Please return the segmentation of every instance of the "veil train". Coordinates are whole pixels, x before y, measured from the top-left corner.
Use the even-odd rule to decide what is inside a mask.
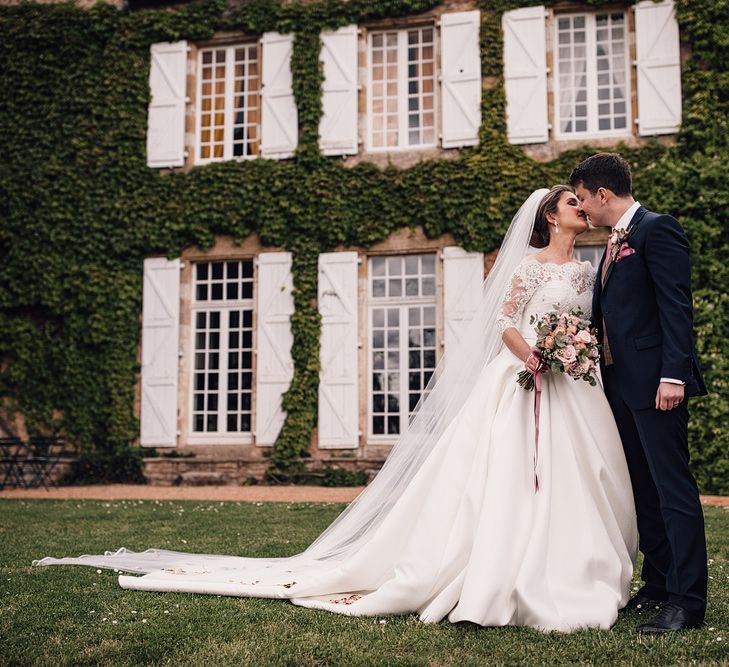
[[[377,476],[349,506],[301,553],[285,558],[253,558],[208,554],[196,554],[156,549],[136,553],[123,548],[100,555],[84,555],[73,558],[45,558],[33,561],[33,565],[77,564],[145,574],[140,576],[119,575],[119,583],[124,588],[161,591],[181,591],[227,595],[286,598],[298,597],[307,592],[299,587],[292,589],[294,579],[312,582],[307,588],[318,593],[336,592],[336,577],[330,577],[327,584],[332,590],[323,591],[315,587],[323,574],[335,572],[346,562],[356,559],[358,552],[374,538],[377,530],[394,509],[436,446],[445,435],[464,404],[482,370],[499,353],[503,344],[495,322],[514,270],[528,251],[537,209],[542,199],[550,190],[544,188],[533,191],[513,218],[492,269],[483,283],[480,303],[470,323],[464,328],[458,347],[447,352],[438,363],[413,412],[406,430],[402,433]]]

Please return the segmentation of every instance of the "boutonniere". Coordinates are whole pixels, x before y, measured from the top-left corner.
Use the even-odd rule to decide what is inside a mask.
[[[615,229],[610,236],[611,246],[611,261],[616,263],[625,257],[634,254],[635,250],[628,244],[628,240],[633,233],[634,227]]]

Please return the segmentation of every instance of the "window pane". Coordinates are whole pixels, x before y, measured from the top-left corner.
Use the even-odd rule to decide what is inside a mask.
[[[399,417],[392,415],[387,417],[388,434],[399,434],[400,430],[399,421]]]
[[[381,277],[371,276],[370,282],[382,281],[387,285],[386,295],[380,298],[389,305],[371,308],[371,329],[368,336],[371,377],[370,423],[371,433],[375,434],[375,424],[382,425],[388,435],[397,435],[405,419],[410,419],[412,409],[420,399],[423,389],[434,368],[435,356],[435,253],[390,256],[382,259],[377,266]],[[401,387],[402,372],[404,383]]]
[[[201,125],[206,128],[213,126],[216,132],[201,131],[199,137],[200,157],[204,159],[222,159],[226,153],[233,156],[248,157],[258,155],[259,87],[258,48],[254,45],[248,46],[231,46],[214,50],[202,50],[202,55],[200,99],[202,110],[216,109],[215,116],[201,114]],[[232,119],[232,125],[226,128],[225,115]],[[217,67],[205,66],[214,59]],[[226,96],[226,87],[230,88]]]
[[[625,15],[621,13],[605,14],[562,16],[557,21],[558,45],[556,49],[557,71],[555,82],[558,92],[559,105],[556,110],[559,130],[564,134],[607,131],[627,127],[627,108],[612,106],[611,101],[627,99],[626,74],[628,70],[625,36]],[[593,59],[594,70],[588,67],[587,57]],[[591,110],[598,112],[590,119]]]
[[[434,115],[427,123],[421,116],[421,109],[434,109],[435,58],[432,28],[418,28],[399,32],[395,31],[372,33],[370,45],[369,70],[372,87],[369,112],[370,144],[375,148],[432,144],[435,138]],[[407,96],[402,101],[411,115],[401,117],[399,102],[401,90],[407,90]],[[407,39],[408,47],[402,52],[403,62],[399,62],[398,41]]]
[[[196,349],[192,425],[194,431],[216,434],[218,427],[228,433],[243,432],[236,429],[250,428],[252,380],[252,307],[238,307],[195,312],[192,319],[195,327],[193,334]],[[197,264],[195,274],[196,292],[205,287],[212,299],[227,299],[241,303],[241,286],[252,285],[252,259]],[[221,356],[221,345],[224,340],[227,352]]]
[[[372,430],[373,434],[384,434],[384,416],[373,416],[372,423]]]
[[[586,116],[586,105],[576,103],[586,101],[586,91],[583,87],[586,83],[587,62],[584,44],[586,36],[585,30],[586,18],[583,14],[578,16],[564,17],[558,20],[558,41],[559,45],[557,63],[558,76],[557,81],[560,104],[558,108],[558,125],[561,133],[571,133],[576,131],[575,118]]]

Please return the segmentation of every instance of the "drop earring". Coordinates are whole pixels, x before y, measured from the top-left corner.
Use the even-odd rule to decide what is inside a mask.
[[[558,223],[556,219],[555,218],[554,227],[555,234],[558,234]]]

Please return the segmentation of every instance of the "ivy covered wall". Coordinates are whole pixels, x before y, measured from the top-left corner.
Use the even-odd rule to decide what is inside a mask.
[[[22,412],[30,432],[60,432],[100,455],[128,452],[140,426],[133,414],[141,310],[143,258],[157,253],[175,257],[189,244],[210,247],[216,235],[228,234],[240,241],[255,230],[263,243],[284,247],[293,253],[295,315],[292,319],[295,377],[283,400],[287,418],[273,453],[272,465],[285,470],[305,456],[316,419],[319,324],[316,302],[317,255],[341,244],[369,246],[401,228],[421,224],[429,238],[449,231],[463,248],[487,252],[496,248],[515,209],[533,189],[566,180],[574,164],[596,150],[587,147],[565,153],[550,163],[535,162],[506,141],[500,24],[502,11],[534,2],[511,0],[482,0],[482,74],[498,83],[484,92],[479,146],[462,151],[458,159],[424,161],[408,169],[379,168],[365,162],[349,168],[318,153],[317,132],[320,115],[319,30],[372,19],[413,15],[439,4],[434,0],[316,0],[283,4],[277,0],[253,0],[227,11],[224,0],[193,1],[177,11],[145,10],[127,14],[104,4],[85,11],[70,4],[0,6],[0,211],[0,391],[7,412]],[[727,414],[727,360],[721,341],[729,328],[726,312],[729,134],[729,3],[710,0],[676,0],[679,26],[693,56],[683,69],[683,126],[674,147],[651,143],[639,149],[615,146],[633,165],[635,194],[645,206],[677,216],[687,230],[692,246],[695,318],[699,353],[711,394],[692,401],[690,428],[693,468],[704,493],[729,493],[729,439],[723,428]],[[270,30],[295,33],[292,70],[300,127],[300,142],[295,159],[216,163],[166,175],[145,166],[150,43],[209,38],[218,29],[232,29],[255,35]],[[600,6],[605,0],[587,0],[586,5]]]

